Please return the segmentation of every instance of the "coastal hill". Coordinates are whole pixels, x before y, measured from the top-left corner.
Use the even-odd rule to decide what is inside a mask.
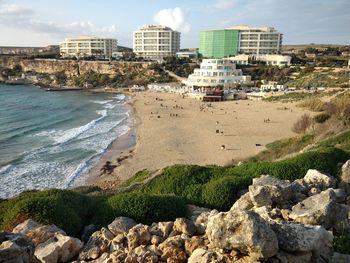
[[[141,62],[91,61],[69,60],[43,59],[23,59],[16,57],[0,57],[0,64],[3,68],[5,75],[13,76],[14,75],[20,77],[23,72],[35,76],[39,79],[39,83],[44,85],[82,87],[88,83],[91,87],[123,87],[130,86],[135,84],[140,85],[145,85],[152,82],[168,82],[172,80],[162,69],[155,64],[150,62]],[[5,76],[2,81],[6,81]]]

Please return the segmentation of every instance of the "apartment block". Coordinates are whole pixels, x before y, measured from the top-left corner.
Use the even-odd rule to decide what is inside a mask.
[[[150,59],[161,59],[168,56],[172,56],[176,54],[180,49],[180,32],[175,31],[168,27],[160,25],[147,25],[142,27],[137,31],[133,32],[133,52],[139,57]]]
[[[111,57],[113,53],[118,51],[117,44],[117,39],[108,38],[86,37],[78,37],[76,38],[67,38],[62,42],[60,44],[60,53],[61,57],[78,57],[76,58],[92,56],[103,58],[107,58]]]
[[[239,26],[217,30],[200,31],[200,41],[199,52],[203,57],[212,58],[221,58],[233,56],[240,54],[256,55],[279,54],[281,50],[282,42],[282,34],[278,32],[272,27],[261,27]]]

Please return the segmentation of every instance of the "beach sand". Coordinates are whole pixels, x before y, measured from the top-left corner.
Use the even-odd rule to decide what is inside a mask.
[[[203,102],[189,98],[183,98],[178,94],[160,93],[149,91],[145,92],[135,93],[131,103],[134,109],[135,127],[127,134],[118,139],[100,161],[87,175],[87,184],[96,184],[104,188],[115,188],[140,170],[146,169],[153,171],[175,164],[222,165],[228,165],[253,155],[265,149],[264,145],[279,139],[291,137],[296,135],[291,130],[292,126],[306,111],[290,103],[272,103],[261,101],[242,100],[211,103],[212,107],[200,109]],[[114,164],[118,163],[117,158],[126,158],[120,162],[119,166],[115,168],[111,175],[99,175],[101,167],[108,160]],[[266,123],[264,119],[271,120]]]

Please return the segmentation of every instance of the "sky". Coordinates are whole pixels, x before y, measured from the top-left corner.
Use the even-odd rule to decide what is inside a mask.
[[[181,48],[199,47],[199,32],[208,29],[220,29],[236,25],[267,26],[273,27],[283,34],[283,44],[303,44],[314,43],[337,44],[350,44],[350,0],[176,0],[136,0],[132,1],[118,0],[0,0],[0,46],[44,46],[52,44],[57,44],[66,37],[85,36],[112,37],[118,39],[118,45],[132,47],[132,32],[147,24],[160,24],[168,26],[181,32]]]

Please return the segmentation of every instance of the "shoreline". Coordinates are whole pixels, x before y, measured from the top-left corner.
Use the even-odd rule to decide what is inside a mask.
[[[130,128],[127,132],[116,138],[106,150],[104,154],[100,158],[89,170],[82,175],[84,179],[82,184],[77,186],[88,186],[95,185],[107,190],[116,189],[119,185],[120,181],[118,177],[115,173],[107,174],[101,174],[101,169],[106,162],[110,161],[112,165],[121,166],[125,160],[132,157],[134,153],[137,143],[136,135],[137,133],[137,127],[140,121],[136,113],[136,110],[134,106],[135,98],[131,93],[123,93],[129,97],[126,104],[131,117]]]
[[[304,113],[311,113],[295,106],[295,103],[276,103],[248,100],[230,101],[214,103],[209,107],[201,110],[201,105],[211,105],[191,98],[183,98],[177,94],[147,91],[134,94],[128,104],[132,111],[133,122],[130,131],[126,134],[115,140],[109,150],[102,156],[100,160],[85,176],[87,176],[84,185],[97,185],[103,189],[114,190],[118,189],[123,183],[137,172],[146,169],[152,173],[167,166],[178,164],[213,165],[226,166],[254,155],[265,149],[265,145],[279,139],[288,138],[296,135],[290,130],[293,123]],[[116,165],[116,160],[122,157],[123,159],[110,175],[99,176],[100,168],[108,161]],[[126,143],[133,139],[133,144]],[[271,122],[265,123],[267,117]]]

